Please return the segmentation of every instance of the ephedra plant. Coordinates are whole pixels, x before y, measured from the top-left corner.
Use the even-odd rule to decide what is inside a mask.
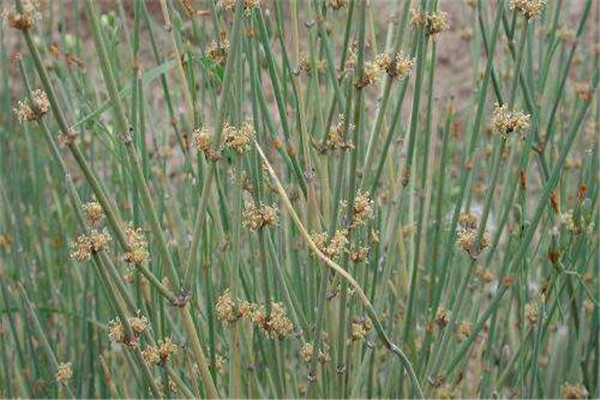
[[[0,397],[156,398],[364,398],[472,398],[476,397],[583,398],[600,396],[599,230],[600,104],[596,96],[600,70],[600,5],[592,1],[494,0],[439,1],[316,0],[307,2],[272,0],[153,0],[66,1],[4,0],[0,33],[2,74],[0,146]]]

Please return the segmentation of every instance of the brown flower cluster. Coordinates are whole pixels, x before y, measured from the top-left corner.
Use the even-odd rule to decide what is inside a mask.
[[[459,342],[461,342],[465,340],[472,335],[472,326],[470,322],[464,321],[459,325],[458,332],[457,334]]]
[[[158,365],[162,366],[166,364],[170,359],[172,355],[177,351],[177,347],[170,338],[166,338],[166,339],[158,341],[156,345],[147,345],[142,352],[142,355],[146,363],[150,365]]]
[[[94,200],[83,205],[83,209],[89,224],[94,228],[98,227],[100,223],[104,216],[103,210],[100,204]]]
[[[276,226],[278,219],[278,207],[266,205],[265,204],[257,205],[252,202],[247,202],[244,210],[242,214],[242,225],[256,232],[265,227],[272,227]]]
[[[347,6],[349,2],[349,0],[326,0],[326,6],[334,10],[338,10]]]
[[[584,399],[588,398],[589,394],[588,390],[581,384],[574,384],[567,382],[561,386],[562,397],[566,399]]]
[[[192,135],[192,139],[195,147],[197,151],[209,152],[212,141],[211,135],[209,131],[205,126],[201,129],[197,128],[193,130]]]
[[[68,363],[60,363],[58,366],[56,374],[56,381],[63,386],[68,384],[68,383],[71,379],[73,375],[73,371],[71,366],[71,362],[66,362]]]
[[[131,224],[125,228],[125,234],[127,241],[129,250],[125,254],[124,258],[127,263],[138,265],[143,265],[149,262],[150,256],[148,249],[148,244],[144,236],[143,229],[140,227],[134,228],[132,224]]]
[[[328,242],[328,236],[325,232],[311,234],[311,239],[315,244],[319,250],[329,258],[333,260],[339,257],[343,252],[347,250],[347,246],[349,245],[349,241],[347,237],[347,230],[337,230],[333,237]]]
[[[484,231],[478,243],[478,239],[479,223],[480,223],[479,219],[475,214],[469,213],[463,213],[459,219],[459,226],[457,230],[457,245],[473,259],[477,259],[480,253],[489,247],[491,243],[491,239],[488,232]]]
[[[298,71],[303,73],[309,76],[313,73],[313,66],[310,57],[305,54],[301,54],[299,63],[298,67]],[[325,71],[327,64],[325,60],[319,60],[315,62],[316,66],[317,73],[322,73]]]
[[[446,12],[441,11],[433,13],[422,13],[414,9],[411,10],[412,14],[412,19],[411,24],[418,28],[423,28],[427,36],[431,36],[436,35],[445,31],[449,29],[448,16]]]
[[[407,56],[402,52],[397,53],[395,56],[388,52],[378,55],[376,60],[377,64],[391,77],[400,80],[406,78],[410,73],[415,64],[415,59]]]
[[[374,214],[373,201],[368,191],[364,191],[359,190],[355,199],[354,202],[353,219],[350,225],[350,228],[355,229],[366,224],[366,223],[374,218]]]
[[[314,354],[314,348],[312,344],[307,342],[308,343],[304,343],[299,352],[299,356],[301,360],[305,363],[309,363],[312,361]]]
[[[110,321],[108,325],[108,334],[111,342],[119,344],[124,344],[131,347],[137,346],[139,336],[143,335],[149,328],[149,324],[148,319],[144,316],[140,316],[138,311],[137,316],[127,318],[127,321],[132,330],[133,338],[128,338],[126,330],[121,321],[118,317]]]
[[[350,150],[354,149],[354,145],[349,141],[346,140],[344,136],[345,132],[347,132],[353,129],[353,125],[346,127],[346,122],[344,117],[341,113],[338,118],[338,123],[330,129],[325,145],[324,151],[331,150]]]
[[[534,325],[537,324],[539,311],[538,310],[538,304],[535,302],[531,302],[525,305],[525,314],[526,318],[530,325]]]
[[[509,134],[513,132],[518,132],[523,133],[528,129],[529,125],[530,115],[524,113],[520,111],[510,111],[505,104],[501,106],[496,102],[491,122],[493,132],[502,135],[503,138],[508,138]]]
[[[218,41],[212,41],[208,48],[206,53],[206,57],[213,63],[218,65],[225,66],[228,56],[230,45],[229,41],[226,36],[222,36]]]
[[[350,339],[352,341],[358,341],[366,339],[369,334],[373,328],[373,323],[370,318],[362,316],[354,319],[351,326]]]
[[[521,13],[528,19],[536,19],[540,17],[546,4],[546,0],[512,0],[510,8],[517,11]]]
[[[13,109],[20,122],[28,121],[29,122],[35,122],[40,120],[50,109],[50,104],[46,92],[40,89],[35,89],[32,94],[33,103],[28,100],[18,100],[17,107]]]
[[[224,146],[230,148],[240,154],[245,153],[249,148],[255,135],[254,128],[249,121],[245,121],[240,128],[236,128],[228,124],[225,125],[223,129]]]
[[[226,326],[231,323],[236,321],[239,317],[239,313],[237,309],[237,305],[232,298],[228,288],[218,297],[217,302],[215,307],[218,319]]]
[[[231,12],[235,10],[236,0],[219,0],[218,5],[226,11],[227,11]],[[251,11],[251,10],[259,5],[259,0],[243,0],[243,4],[244,8],[247,13]]]
[[[70,257],[80,262],[87,261],[91,256],[93,254],[107,249],[111,238],[106,228],[100,232],[94,229],[91,230],[89,236],[84,234],[79,235],[75,243],[72,244],[72,251]]]
[[[267,310],[264,304],[254,303],[246,301],[234,300],[231,295],[228,288],[219,297],[215,306],[218,318],[224,325],[228,325],[242,319],[250,322],[263,331],[269,337],[273,339],[283,340],[293,333],[294,327],[282,303],[278,302],[271,302],[270,307],[270,314],[267,316]]]
[[[377,55],[373,61],[365,63],[365,65],[362,78],[356,83],[356,88],[363,88],[369,85],[376,83],[384,72],[388,74],[389,76],[398,80],[401,80],[407,77],[414,66],[416,59],[407,57],[404,53],[400,52],[394,55],[390,52],[384,52],[384,53]]]
[[[35,22],[40,18],[39,6],[37,0],[22,0],[22,12],[20,12],[15,8],[9,9],[7,8],[3,10],[2,15],[7,21],[10,27],[21,30],[27,30],[34,26]]]
[[[435,316],[435,321],[437,325],[441,328],[442,328],[446,327],[449,323],[451,318],[451,311],[442,306],[440,306],[437,310]]]

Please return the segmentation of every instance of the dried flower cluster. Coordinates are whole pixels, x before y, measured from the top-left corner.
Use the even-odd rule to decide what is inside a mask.
[[[231,12],[235,10],[236,0],[219,0],[218,5],[225,10]],[[243,5],[246,12],[250,11],[259,5],[259,0],[243,0]]]
[[[251,315],[251,319],[254,324],[265,332],[266,335],[274,339],[283,340],[292,334],[294,330],[293,324],[287,315],[287,313],[282,303],[276,302],[272,302],[270,315],[267,317],[266,309],[264,305],[254,305],[254,310]]]
[[[459,226],[457,230],[457,245],[473,259],[478,258],[479,254],[487,248],[488,248],[491,243],[491,239],[488,232],[484,231],[478,243],[479,219],[474,213],[463,213],[459,219]]]
[[[367,259],[369,252],[370,248],[367,246],[360,246],[350,252],[350,259],[351,259],[353,263],[359,263],[363,262]]]
[[[299,63],[298,68],[299,72],[301,72],[309,76],[312,74],[313,68],[311,60],[306,54],[301,54]],[[325,70],[327,65],[325,60],[319,60],[315,62],[316,66],[317,73],[323,73]]]
[[[529,125],[530,116],[520,111],[510,111],[505,104],[501,106],[496,102],[491,122],[493,132],[502,135],[502,137],[507,138],[512,132],[522,133],[528,129]]]
[[[350,337],[351,341],[357,341],[366,339],[368,335],[373,329],[373,323],[370,318],[366,317],[358,317],[353,320],[351,327]]]
[[[538,319],[538,306],[536,302],[532,302],[525,305],[525,315],[530,325],[534,325],[537,323]]]
[[[465,340],[472,335],[472,326],[471,322],[463,321],[459,326],[457,335],[458,337],[459,342],[461,342]]]
[[[402,52],[397,53],[395,56],[387,52],[382,54],[377,57],[376,61],[380,68],[384,70],[389,76],[398,80],[401,80],[405,78],[409,75],[415,64],[415,58],[411,58],[407,56]]]
[[[96,253],[107,249],[111,238],[106,228],[100,232],[94,229],[91,230],[89,236],[84,234],[79,235],[75,243],[72,244],[71,258],[81,262],[87,261],[93,253]]]
[[[60,363],[58,366],[56,374],[56,381],[63,386],[68,384],[68,383],[71,379],[73,375],[73,371],[71,366],[71,362],[66,362],[68,363]]]
[[[302,361],[306,363],[310,363],[312,361],[314,354],[314,348],[312,344],[307,342],[308,343],[304,343],[299,352],[299,356]]]
[[[594,224],[589,219],[585,218],[580,213],[576,213],[572,209],[560,214],[559,222],[561,226],[565,228],[569,232],[574,235],[592,234],[594,229]]]
[[[27,30],[34,26],[35,22],[40,18],[39,6],[37,0],[22,0],[22,12],[20,12],[15,8],[5,8],[2,13],[2,17],[6,19],[10,27],[21,30]]]
[[[519,12],[523,14],[526,19],[538,19],[541,15],[547,0],[512,0],[510,8]]]
[[[589,394],[588,390],[581,384],[573,384],[567,382],[562,385],[561,388],[562,397],[565,399],[584,399],[588,398]]]
[[[446,12],[441,11],[433,13],[422,13],[414,9],[411,10],[412,14],[412,19],[411,24],[416,27],[423,28],[427,36],[431,36],[436,35],[445,31],[449,29],[448,16]]]
[[[349,2],[349,0],[326,0],[326,6],[334,10],[338,10],[347,6]]]
[[[141,227],[134,228],[132,224],[131,224],[125,228],[125,234],[129,250],[125,254],[124,258],[126,262],[135,265],[143,265],[149,262],[150,256],[148,249],[148,245]]]
[[[218,299],[216,305],[217,318],[226,326],[241,319],[252,322],[257,327],[263,331],[267,336],[274,339],[282,340],[293,334],[294,328],[292,321],[289,318],[283,304],[278,302],[271,302],[270,307],[270,314],[268,317],[265,305],[246,301],[234,300],[231,296],[229,289],[225,289]]]
[[[156,378],[155,383],[157,388],[158,396],[161,398],[166,398],[167,396],[166,387],[168,387],[168,393],[170,393],[171,397],[177,397],[179,393],[179,388],[176,382],[169,376],[166,386],[164,380]]]
[[[85,213],[88,222],[92,227],[97,228],[104,216],[104,212],[100,204],[94,200],[83,205],[83,209]]]
[[[50,109],[50,104],[46,92],[40,89],[35,89],[32,94],[33,103],[28,100],[19,100],[16,108],[13,109],[20,122],[35,122],[40,120]]]
[[[362,78],[356,83],[356,88],[363,88],[369,85],[376,83],[384,72],[394,79],[401,80],[407,77],[410,73],[415,64],[415,59],[407,57],[404,53],[400,52],[395,55],[389,52],[385,52],[376,56],[373,61],[365,63],[365,65]]]
[[[440,306],[437,310],[435,316],[435,321],[437,325],[441,328],[442,328],[446,327],[449,323],[451,318],[451,311],[442,306]]]
[[[121,344],[126,343],[127,337],[124,326],[122,324],[118,316],[116,319],[109,321],[108,328],[108,332],[109,338],[111,342]]]
[[[242,222],[244,226],[256,232],[265,227],[275,227],[278,220],[278,208],[275,206],[271,206],[263,204],[257,205],[253,202],[246,202],[244,210],[242,214]]]
[[[359,190],[355,199],[354,202],[353,219],[350,225],[350,228],[355,229],[366,224],[366,223],[374,218],[374,213],[373,202],[368,191],[364,191]]]
[[[458,34],[460,39],[467,42],[470,41],[473,37],[474,33],[472,28],[468,27],[463,27],[458,30]]]
[[[224,145],[240,154],[245,153],[249,148],[255,136],[254,128],[250,122],[246,120],[239,129],[227,124],[223,128]]]
[[[347,128],[346,123],[344,116],[341,113],[338,118],[338,123],[330,129],[326,142],[324,150],[350,150],[354,149],[354,146],[351,142],[346,140],[344,136],[346,132],[351,130],[355,127],[351,124]]]
[[[134,337],[128,338],[126,330],[121,321],[118,317],[109,321],[108,328],[108,335],[111,342],[119,344],[124,344],[131,347],[136,347],[139,341],[139,337],[145,333],[149,328],[149,324],[148,319],[144,316],[140,316],[140,312],[138,311],[137,315],[133,317],[129,317],[127,321]]]
[[[192,139],[195,147],[197,151],[201,151],[206,152],[210,150],[211,145],[212,141],[210,132],[205,126],[201,129],[194,129],[192,133]]]
[[[128,320],[134,334],[138,335],[138,336],[144,333],[148,328],[148,323],[149,325],[148,319],[144,316],[140,316],[138,310],[138,314],[134,317],[130,317]]]
[[[229,288],[228,288],[218,297],[217,302],[215,307],[218,319],[226,326],[235,321],[239,318],[239,314],[237,310],[237,306],[231,296]]]
[[[230,45],[229,40],[223,36],[217,41],[212,41],[207,50],[206,53],[207,58],[213,63],[218,65],[225,66],[228,56]]]
[[[166,364],[170,359],[172,355],[176,352],[177,346],[172,342],[171,338],[166,338],[166,339],[158,341],[156,345],[147,345],[142,352],[142,355],[146,363],[150,365],[158,365],[162,366]]]
[[[347,250],[347,246],[349,245],[349,241],[347,237],[348,232],[345,230],[337,230],[329,242],[328,241],[328,236],[325,232],[318,233],[314,233],[311,235],[311,239],[315,244],[319,250],[329,258],[333,260],[339,257],[343,252]]]
[[[563,41],[566,43],[571,44],[575,42],[576,38],[576,31],[571,28],[566,26],[562,26],[556,31],[556,35]]]

